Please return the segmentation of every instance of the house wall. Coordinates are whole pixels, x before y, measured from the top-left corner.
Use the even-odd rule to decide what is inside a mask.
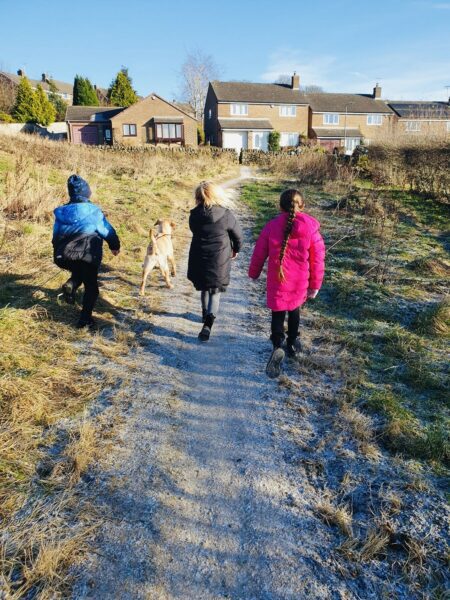
[[[281,117],[279,114],[279,104],[248,104],[248,115],[240,117],[231,114],[231,103],[219,103],[217,109],[218,117],[224,117],[237,119],[241,118],[250,119],[255,119],[264,118],[270,121],[275,131],[289,133],[299,133],[300,135],[307,136],[308,132],[309,107],[305,105],[297,105],[296,117]]]
[[[395,130],[396,134],[401,135],[415,136],[420,135],[421,137],[425,137],[429,136],[434,138],[439,137],[450,137],[450,129],[447,129],[447,123],[450,123],[450,120],[441,119],[439,120],[432,120],[409,118],[398,118],[396,121]],[[406,123],[410,121],[419,122],[420,124],[420,130],[418,131],[410,132],[406,130]]]
[[[138,146],[152,142],[148,138],[148,128],[153,117],[183,117],[185,146],[197,146],[197,121],[155,96],[151,95],[120,113],[111,119],[113,131],[113,140],[115,144],[120,144],[132,146]],[[137,136],[123,136],[123,124],[136,124]]]
[[[383,114],[383,118],[382,125],[367,125],[367,114],[347,114],[347,119],[344,113],[339,113],[339,124],[335,126],[323,123],[324,113],[315,112],[311,110],[310,123],[310,137],[313,137],[311,130],[317,127],[325,127],[328,129],[343,129],[346,121],[347,128],[356,128],[360,130],[365,140],[374,140],[378,137],[383,137],[389,135],[393,130],[394,116],[389,114]]]

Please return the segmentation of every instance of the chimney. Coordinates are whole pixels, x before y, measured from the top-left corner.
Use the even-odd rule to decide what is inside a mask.
[[[17,71],[17,75],[21,77],[25,76],[25,72],[24,69],[18,69]]]
[[[381,99],[382,88],[380,87],[378,83],[376,83],[376,85],[373,89],[373,94],[372,94],[374,99]]]
[[[46,83],[48,80],[47,74],[46,73],[42,73],[41,77],[41,81],[44,83]]]
[[[295,71],[291,78],[291,88],[298,91],[300,86],[300,76],[296,74],[296,72]]]

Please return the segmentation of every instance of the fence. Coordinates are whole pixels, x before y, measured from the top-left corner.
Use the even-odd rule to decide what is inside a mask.
[[[56,122],[46,127],[31,123],[0,123],[0,132],[7,135],[14,136],[20,133],[25,133],[36,134],[49,139],[57,141],[62,141],[67,140],[67,124],[64,122]]]

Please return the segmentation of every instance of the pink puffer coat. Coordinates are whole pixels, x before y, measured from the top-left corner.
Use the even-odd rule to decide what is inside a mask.
[[[281,282],[278,276],[280,250],[289,213],[283,212],[266,224],[257,240],[249,268],[249,277],[257,280],[262,270],[265,262],[268,257],[267,288],[267,305],[272,311],[293,310],[306,301],[308,288],[316,290],[320,289],[324,275],[325,246],[319,230],[320,224],[315,218],[302,212],[296,213],[291,234],[286,249],[283,262],[285,281]]]

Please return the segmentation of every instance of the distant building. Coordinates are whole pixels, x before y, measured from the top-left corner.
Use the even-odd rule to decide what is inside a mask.
[[[443,137],[450,136],[450,102],[436,101],[393,101],[389,100],[385,102],[396,113],[396,131],[400,134],[406,134],[436,137]]]
[[[134,146],[156,145],[165,146],[197,146],[197,120],[178,106],[153,93],[127,108],[113,107],[69,106],[65,115],[69,131],[69,139],[72,143],[96,145],[106,144],[111,145],[116,144]]]
[[[73,84],[71,84],[50,78],[47,74],[43,73],[40,80],[32,79],[28,78],[33,89],[36,89],[39,84],[47,94],[47,95],[51,93],[50,82],[51,80],[57,89],[56,93],[62,97],[68,104],[72,104],[73,100]],[[23,70],[19,69],[16,74],[0,71],[0,79],[16,86],[20,84],[21,77],[25,76],[25,72]]]

